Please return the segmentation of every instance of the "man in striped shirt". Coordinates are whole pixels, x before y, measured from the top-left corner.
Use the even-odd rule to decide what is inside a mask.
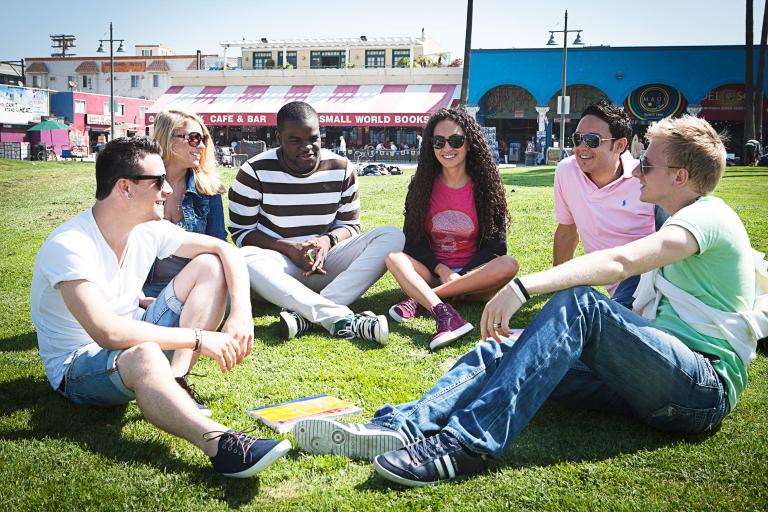
[[[277,140],[280,147],[255,156],[243,164],[229,192],[229,229],[233,240],[240,247],[248,265],[252,289],[263,299],[284,308],[280,315],[281,334],[288,339],[304,333],[314,324],[320,324],[332,334],[347,338],[356,337],[385,344],[389,335],[386,317],[368,312],[355,314],[346,306],[356,300],[387,271],[383,260],[389,252],[402,250],[405,236],[393,226],[383,226],[360,235],[360,206],[356,171],[347,159],[321,148],[318,115],[309,104],[297,101],[284,105],[277,114]]]

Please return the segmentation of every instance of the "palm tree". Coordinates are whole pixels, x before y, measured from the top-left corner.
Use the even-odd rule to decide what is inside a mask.
[[[744,146],[743,156],[747,156],[746,142],[754,138],[755,134],[754,111],[755,102],[754,87],[754,60],[753,27],[753,0],[746,0],[745,33],[745,91],[745,109],[743,142]]]
[[[462,85],[460,99],[460,105],[466,107],[468,96],[468,87],[470,58],[471,40],[472,24],[473,0],[468,0],[467,7],[465,42],[464,57],[462,79]]]
[[[754,117],[755,117],[755,139],[759,141],[762,148],[763,140],[762,133],[763,129],[764,95],[766,56],[766,46],[768,42],[768,0],[766,0],[764,6],[759,52],[757,84],[755,92]]]

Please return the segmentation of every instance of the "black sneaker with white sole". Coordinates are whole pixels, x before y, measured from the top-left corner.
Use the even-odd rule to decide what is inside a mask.
[[[312,324],[296,312],[288,310],[282,310],[279,315],[280,319],[279,327],[281,336],[285,339],[292,339],[305,333],[311,328]]]
[[[209,440],[218,439],[218,452],[215,456],[210,458],[214,471],[226,477],[235,478],[246,478],[252,476],[265,469],[288,452],[291,448],[290,442],[286,440],[260,439],[252,437],[241,431],[229,430],[225,432],[214,431],[203,434],[204,439]]]
[[[195,390],[194,385],[189,384],[186,380],[186,375],[184,376],[174,378],[179,385],[190,397],[194,402],[202,414],[207,417],[212,417],[212,412],[201,400]]]
[[[336,331],[336,335],[342,338],[351,339],[356,337],[368,341],[376,342],[382,345],[386,345],[388,341],[388,325],[386,317],[382,315],[376,315],[368,310],[364,312],[357,314],[347,321],[346,325]]]
[[[488,463],[482,456],[473,453],[463,447],[453,435],[442,430],[439,434],[416,442],[398,450],[385,453],[376,457],[374,461],[374,466],[377,473],[389,481],[406,486],[423,486],[434,485],[460,477],[479,473],[487,469]]]
[[[365,424],[348,424],[325,418],[301,420],[295,424],[292,431],[298,445],[304,450],[313,454],[326,455],[344,455],[352,459],[365,460],[373,460],[377,455],[394,450],[398,450],[408,444],[406,436],[400,432],[371,423]]]

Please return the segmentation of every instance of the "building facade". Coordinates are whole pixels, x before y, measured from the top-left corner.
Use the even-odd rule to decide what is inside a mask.
[[[567,94],[570,98],[570,114],[566,115],[566,145],[570,145],[570,135],[580,119],[580,112],[590,103],[602,98],[624,107],[631,117],[635,133],[642,138],[650,122],[669,115],[691,114],[706,118],[718,129],[727,129],[730,135],[729,150],[738,154],[743,143],[745,51],[743,46],[623,47],[569,47],[567,63]],[[557,109],[557,97],[561,94],[563,48],[530,49],[472,50],[469,105],[477,110],[477,119],[484,125],[495,126],[500,139],[525,146],[528,140],[536,139],[548,147],[559,133]],[[755,51],[755,71],[758,58]]]
[[[134,55],[114,54],[114,95],[120,96],[154,100],[160,97],[171,84],[170,74],[175,71],[213,67],[218,66],[219,58],[215,55],[174,55],[170,49],[161,45],[136,45]],[[38,57],[26,58],[26,86],[37,88],[45,88],[57,91],[77,91],[96,94],[110,94],[110,61],[107,48],[105,56],[87,57]]]
[[[283,104],[296,100],[309,102],[318,112],[325,147],[334,148],[342,135],[349,151],[369,145],[396,145],[399,149],[416,147],[418,135],[431,114],[440,108],[458,105],[462,68],[451,64],[437,45],[426,36],[419,38],[364,38],[323,40],[259,41],[222,42],[228,60],[234,47],[239,50],[242,69],[193,70],[171,72],[172,87],[152,106],[146,117],[150,123],[157,112],[172,108],[190,110],[200,115],[209,127],[217,144],[227,145],[236,140],[263,140],[270,146],[276,143],[276,113]]]

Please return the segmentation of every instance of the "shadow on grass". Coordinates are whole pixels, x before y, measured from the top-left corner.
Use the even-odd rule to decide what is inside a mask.
[[[724,179],[733,178],[764,177],[768,177],[768,170],[758,170],[754,171],[727,171],[723,176]]]
[[[35,349],[37,346],[37,340],[36,333],[33,331],[24,334],[7,338],[0,340],[0,352],[20,352]]]
[[[219,489],[228,505],[234,508],[247,504],[259,493],[259,479],[228,479],[214,473],[211,468],[189,463],[179,459],[166,444],[157,441],[132,439],[122,435],[123,428],[132,423],[143,420],[139,415],[127,415],[127,406],[104,408],[90,408],[74,406],[54,392],[46,380],[30,377],[24,377],[0,383],[0,417],[9,416],[17,411],[29,411],[28,427],[16,429],[1,428],[0,439],[12,441],[17,440],[34,440],[45,441],[53,439],[74,443],[92,452],[97,453],[118,463],[129,462],[154,467],[160,472],[172,472],[188,476],[190,483]]]

